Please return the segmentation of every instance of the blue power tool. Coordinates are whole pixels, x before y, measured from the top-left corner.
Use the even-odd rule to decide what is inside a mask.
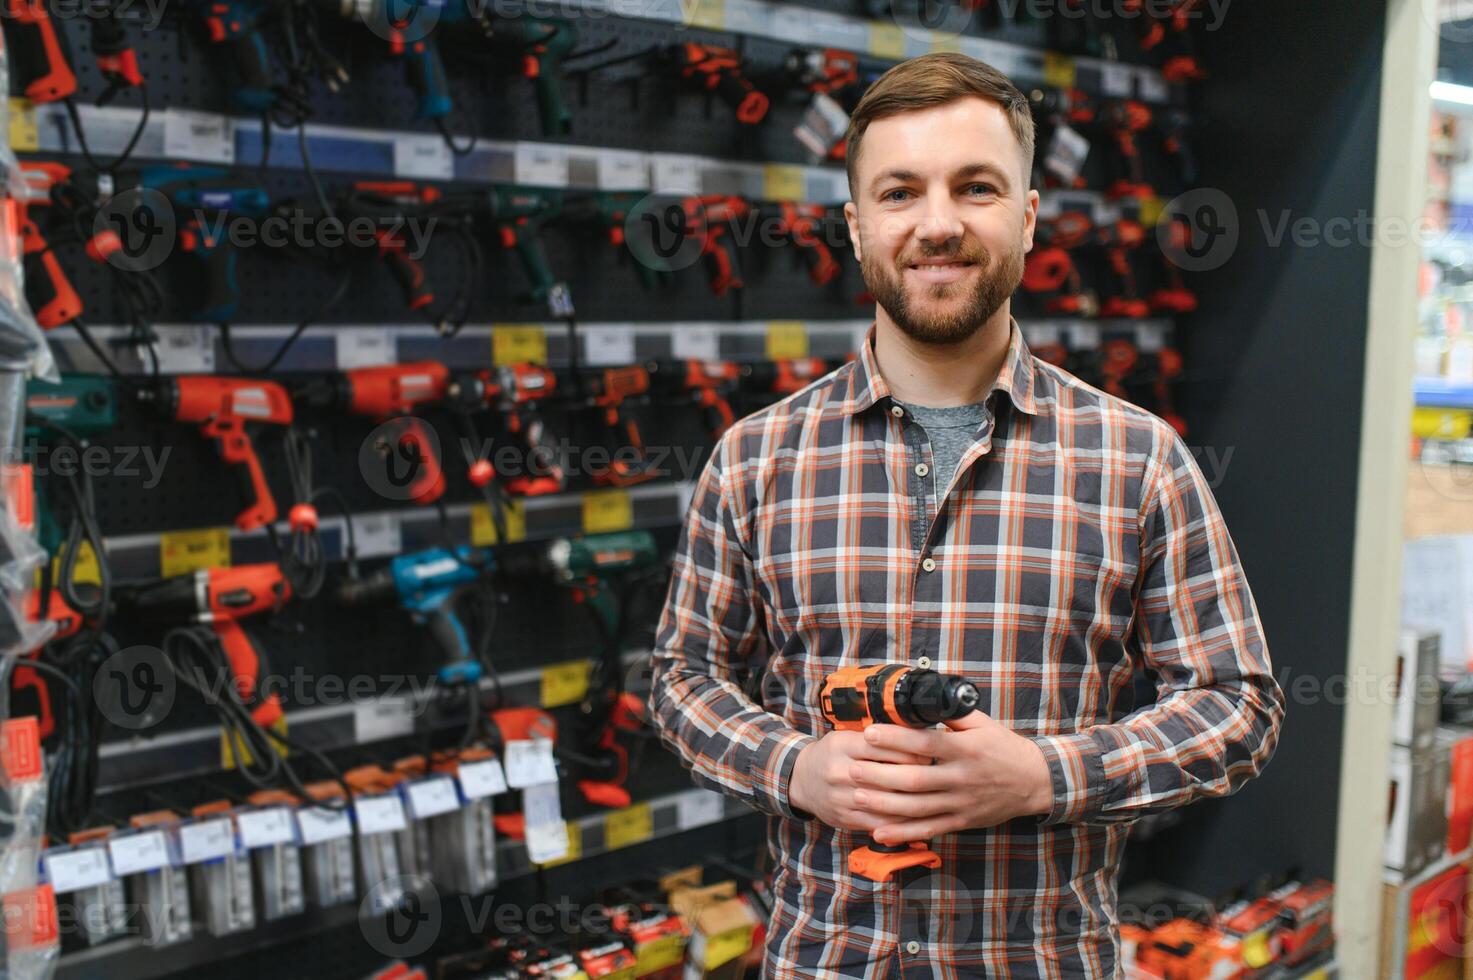
[[[457,612],[457,602],[495,568],[489,550],[460,546],[453,552],[445,548],[434,548],[397,557],[385,568],[366,579],[347,582],[339,589],[339,597],[346,603],[357,605],[375,600],[395,598],[417,623],[426,624],[446,659],[436,672],[440,682],[446,684],[474,684],[480,680],[483,667],[476,653],[476,646]]]

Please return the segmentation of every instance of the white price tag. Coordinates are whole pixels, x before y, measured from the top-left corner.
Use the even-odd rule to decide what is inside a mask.
[[[651,185],[654,192],[662,194],[685,195],[700,193],[701,181],[698,158],[686,155],[660,154],[651,157]]]
[[[1096,350],[1101,344],[1101,329],[1098,324],[1082,322],[1074,322],[1067,325],[1069,337],[1068,346],[1075,350]]]
[[[706,361],[720,360],[720,329],[714,325],[691,324],[681,326],[672,332],[672,356],[678,360],[692,359]]]
[[[385,698],[358,705],[354,711],[355,740],[359,743],[380,741],[412,734],[414,729],[413,705],[404,698]]]
[[[508,787],[500,761],[493,759],[461,764],[458,771],[461,791],[469,801],[497,795],[506,791]]]
[[[396,176],[419,179],[451,179],[454,175],[453,155],[443,139],[438,136],[406,135],[394,138],[394,169]]]
[[[808,18],[813,12],[809,9],[780,3],[772,13],[771,23],[774,37],[786,39],[796,44],[802,42],[809,30]]]
[[[235,160],[235,124],[231,117],[189,109],[171,108],[165,111],[164,126],[164,157],[204,162],[233,164]]]
[[[273,807],[265,809],[241,812],[236,818],[242,844],[247,850],[292,842],[295,836],[293,823],[290,812],[284,807]]]
[[[506,743],[503,761],[507,782],[510,787],[519,789],[557,781],[557,773],[550,739],[535,738],[514,740]]]
[[[424,819],[451,812],[460,808],[460,799],[455,783],[448,777],[441,776],[421,780],[411,784],[406,788],[411,811],[416,819]]]
[[[635,334],[633,326],[607,325],[583,329],[585,362],[590,366],[623,366],[633,364],[635,359]]]
[[[203,326],[155,328],[159,338],[156,350],[158,356],[160,373],[171,374],[212,373],[215,365],[213,333]]]
[[[355,534],[354,542],[359,559],[385,555],[399,555],[402,551],[402,541],[401,526],[398,515],[391,512],[380,512],[369,514],[356,514],[351,517]]]
[[[707,790],[694,790],[683,793],[677,802],[677,826],[682,830],[709,825],[720,821],[725,816],[724,799],[719,793]]]
[[[1088,139],[1067,125],[1062,123],[1055,128],[1045,155],[1044,168],[1059,178],[1066,184],[1072,185],[1082,168],[1090,150],[1090,143]]]
[[[308,846],[347,837],[352,833],[351,819],[347,809],[330,809],[315,806],[297,810],[297,819],[302,844]]]
[[[47,854],[43,860],[47,876],[57,893],[68,893],[105,884],[113,878],[106,848],[100,845],[87,847],[56,854]]]
[[[1136,347],[1143,353],[1158,353],[1165,345],[1165,330],[1158,324],[1141,324],[1136,328]]]
[[[747,36],[755,35],[760,36],[766,34],[771,20],[771,4],[754,2],[750,0],[724,0],[725,30]]]
[[[567,826],[563,821],[553,823],[527,826],[525,832],[525,839],[529,860],[533,863],[542,863],[565,857],[569,849]]]
[[[1146,102],[1163,103],[1169,101],[1169,89],[1167,84],[1160,74],[1154,70],[1144,69],[1137,74],[1139,99]]]
[[[185,825],[180,829],[180,845],[183,864],[193,864],[225,857],[233,853],[235,848],[234,829],[231,819],[223,818],[196,822]]]
[[[387,329],[380,327],[343,327],[335,330],[336,366],[340,371],[354,368],[389,365],[395,363],[395,351],[392,339]]]
[[[635,151],[600,150],[596,158],[596,179],[598,187],[605,190],[643,190],[649,186],[650,172],[649,158],[646,154]]]
[[[381,796],[358,798],[353,805],[359,827],[361,833],[366,835],[404,830],[408,824],[401,799],[397,794],[386,794]]]
[[[166,838],[164,832],[155,830],[109,839],[108,846],[115,874],[120,877],[157,870],[170,864]]]
[[[869,49],[870,21],[819,10],[806,9],[803,11],[805,23],[802,33],[815,43],[850,51],[863,52]]]
[[[1061,343],[1062,341],[1060,328],[1057,324],[1049,322],[1035,322],[1025,325],[1025,339],[1030,346],[1036,347]]]
[[[565,148],[556,145],[518,142],[514,151],[515,183],[540,187],[566,187],[569,182],[569,157]]]
[[[1105,96],[1115,98],[1131,98],[1133,94],[1134,78],[1134,72],[1131,66],[1113,62],[1105,62],[1100,65],[1101,77],[1101,90]]]

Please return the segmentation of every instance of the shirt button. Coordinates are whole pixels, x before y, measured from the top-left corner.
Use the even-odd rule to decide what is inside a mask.
[[[933,558],[927,557],[921,563],[923,569],[928,572],[934,571],[936,567],[936,563]]]
[[[920,953],[921,945],[918,941],[912,940],[906,943],[905,949],[908,954],[914,955]]]
[[[897,418],[904,418],[904,409],[898,405],[893,405],[890,410],[892,415]]]
[[[929,472],[929,468],[927,464],[923,463],[920,463],[915,466],[914,471],[918,477],[925,477]]]
[[[917,666],[921,669],[930,669],[932,665],[931,657],[925,656],[920,656],[917,661]]]

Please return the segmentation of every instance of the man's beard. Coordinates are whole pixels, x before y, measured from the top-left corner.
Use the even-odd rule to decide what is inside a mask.
[[[913,339],[927,344],[950,345],[965,341],[981,329],[1011,296],[1020,284],[1024,271],[1025,253],[1021,246],[1002,253],[996,263],[990,262],[991,256],[982,246],[965,239],[955,248],[937,248],[922,242],[917,252],[905,254],[894,266],[869,257],[872,253],[866,249],[860,265],[864,282],[878,304],[904,333]],[[979,270],[968,296],[959,308],[949,311],[928,311],[911,309],[902,273],[916,259],[941,257],[974,263]],[[926,285],[919,287],[935,300],[951,299],[968,287],[964,281]]]

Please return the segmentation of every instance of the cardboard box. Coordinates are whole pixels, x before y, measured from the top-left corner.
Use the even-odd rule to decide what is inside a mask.
[[[715,885],[679,890],[670,894],[670,906],[685,920],[691,931],[687,949],[685,976],[688,980],[728,980],[741,977],[745,971],[744,955],[750,950],[758,923],[749,905],[738,897],[735,882],[728,881]]]

